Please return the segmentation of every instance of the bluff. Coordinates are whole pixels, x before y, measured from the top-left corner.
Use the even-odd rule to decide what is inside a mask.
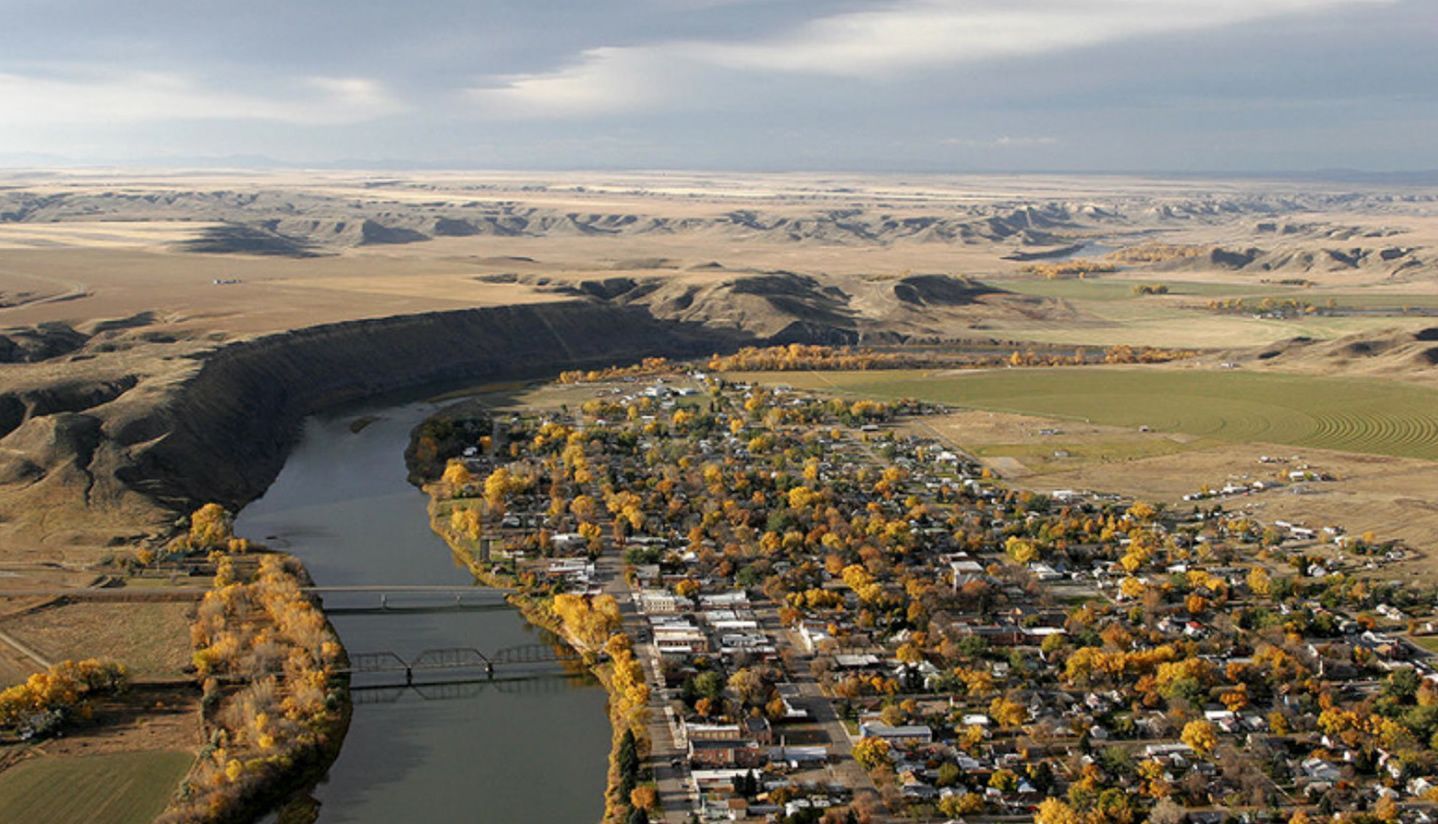
[[[207,500],[235,509],[262,494],[279,471],[306,415],[365,399],[432,386],[544,375],[571,368],[598,366],[652,355],[695,356],[755,342],[742,334],[656,318],[643,309],[574,301],[436,312],[321,325],[185,352],[124,361],[125,373],[81,361],[72,369],[48,366],[43,383],[0,393],[0,405],[8,419],[0,448],[0,553],[90,549],[160,536],[177,515]],[[63,385],[76,402],[56,405],[54,385]],[[108,391],[83,391],[91,383]]]

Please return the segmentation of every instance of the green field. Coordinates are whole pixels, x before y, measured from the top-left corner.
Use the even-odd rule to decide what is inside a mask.
[[[1082,278],[1042,279],[1038,278],[990,279],[985,281],[988,285],[1021,294],[1070,300],[1112,301],[1140,299],[1132,290],[1141,283],[1162,284],[1169,288],[1167,295],[1209,298],[1263,296],[1290,297],[1302,293],[1296,288],[1287,290],[1268,284],[1254,285],[1155,279],[1138,280],[1096,277]]]
[[[50,824],[85,824],[102,821],[111,824],[147,824],[160,814],[195,758],[191,753],[173,751],[121,753],[75,757],[40,757],[30,759],[0,773],[0,822],[46,822]]]
[[[1350,378],[1329,378],[1277,373],[1114,367],[991,370],[967,372],[912,370],[853,372],[799,372],[735,374],[733,378],[828,390],[875,398],[918,398],[955,406],[1169,431],[1233,442],[1259,442],[1438,460],[1438,390],[1396,382]]]
[[[1263,345],[1299,336],[1326,340],[1354,334],[1432,326],[1434,318],[1393,312],[1403,306],[1431,309],[1438,305],[1438,296],[1360,290],[1335,292],[1267,284],[1251,284],[1154,279],[1137,280],[1098,277],[1082,279],[996,278],[984,281],[990,285],[1021,294],[1065,300],[1080,313],[1079,317],[1060,322],[1038,318],[1004,319],[981,327],[995,336],[1014,340],[1065,345],[1106,346],[1122,343],[1170,348],[1227,348]],[[1205,307],[1210,299],[1243,298],[1253,302],[1254,312],[1263,297],[1300,299],[1321,305],[1332,296],[1342,308],[1386,310],[1372,315],[1303,315],[1286,318],[1255,318],[1251,312],[1215,313]],[[1139,282],[1164,283],[1171,291],[1163,296],[1135,296],[1132,290]]]
[[[1366,292],[1302,292],[1270,293],[1248,296],[1246,300],[1255,305],[1265,297],[1280,301],[1291,298],[1297,298],[1322,307],[1331,299],[1338,308],[1400,311],[1405,308],[1426,309],[1438,308],[1438,295],[1424,294],[1412,294],[1370,291]]]

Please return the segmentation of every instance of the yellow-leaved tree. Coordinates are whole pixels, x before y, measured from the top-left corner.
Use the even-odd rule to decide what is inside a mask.
[[[1197,719],[1187,723],[1181,733],[1180,740],[1200,755],[1206,757],[1217,747],[1217,734],[1214,725],[1205,719]]]
[[[599,650],[619,628],[621,620],[618,602],[611,596],[604,593],[591,598],[582,595],[566,593],[555,596],[553,610],[560,619],[568,635],[587,650]]]
[[[853,755],[856,761],[867,770],[872,770],[889,762],[891,748],[888,742],[881,738],[863,737],[853,746]]]
[[[1079,813],[1069,804],[1058,798],[1048,798],[1040,802],[1033,819],[1036,824],[1079,824],[1083,820]]]
[[[453,488],[458,488],[474,483],[474,476],[462,461],[450,460],[447,465],[442,475],[441,481]]]
[[[233,536],[233,522],[231,516],[220,504],[211,502],[204,505],[194,512],[190,519],[189,542],[192,549],[209,549],[225,547]]]

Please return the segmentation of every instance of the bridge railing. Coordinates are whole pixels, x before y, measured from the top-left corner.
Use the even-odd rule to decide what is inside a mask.
[[[404,673],[406,684],[413,684],[415,671],[484,670],[488,678],[493,678],[496,667],[511,667],[552,662],[577,661],[580,657],[567,647],[545,644],[527,644],[505,648],[489,655],[470,647],[449,647],[424,650],[411,660],[407,660],[395,652],[387,650],[350,654],[350,667],[339,671],[351,674],[373,674]]]

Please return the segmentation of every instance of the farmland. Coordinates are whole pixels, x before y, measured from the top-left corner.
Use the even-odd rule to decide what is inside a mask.
[[[1299,292],[1295,289],[1284,289],[1258,284],[1163,279],[1163,278],[1139,280],[1115,277],[1102,278],[1075,278],[1053,279],[1025,278],[994,278],[987,281],[990,285],[1010,291],[1036,296],[1083,301],[1126,301],[1138,299],[1133,288],[1140,283],[1160,284],[1168,289],[1168,295],[1192,298],[1236,297],[1272,295],[1286,297]]]
[[[1190,370],[1130,368],[1089,368],[1081,369],[1025,369],[966,372],[912,370],[731,375],[734,379],[763,381],[878,398],[912,397],[963,407],[1181,433],[1232,442],[1256,442],[1438,460],[1438,391],[1395,382],[1235,371],[1201,372]]]
[[[125,662],[132,678],[176,678],[190,662],[188,626],[192,605],[185,603],[131,603],[119,608],[114,604],[86,603],[67,603],[0,621],[0,631],[9,632],[52,660],[83,659],[89,650],[101,648],[117,659]]]
[[[1416,290],[1396,291],[1389,289],[1369,288],[1358,290],[1311,289],[1267,283],[1235,282],[1228,280],[1180,280],[1162,277],[1150,278],[1134,274],[1099,278],[1040,279],[1036,278],[992,278],[985,281],[988,285],[1021,294],[1083,302],[1119,302],[1140,301],[1173,307],[1201,305],[1210,299],[1243,298],[1255,306],[1264,299],[1279,301],[1295,299],[1323,307],[1331,301],[1334,307],[1343,309],[1400,310],[1406,307],[1429,309],[1438,307],[1438,295]],[[1141,284],[1160,285],[1168,291],[1157,296],[1140,296],[1134,290]]]
[[[43,821],[60,824],[100,821],[121,823],[151,821],[162,811],[170,795],[193,761],[193,754],[175,751],[152,751],[69,757],[39,757],[21,763],[0,774],[0,821]]]

